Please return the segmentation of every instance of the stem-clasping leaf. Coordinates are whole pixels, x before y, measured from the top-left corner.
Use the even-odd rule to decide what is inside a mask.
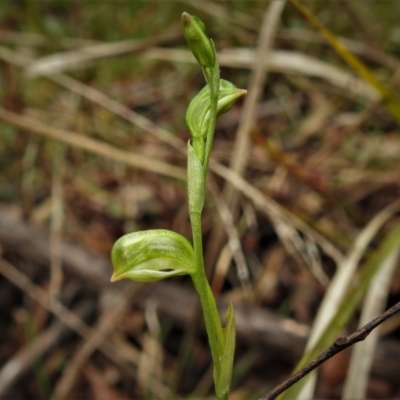
[[[111,256],[114,272],[110,281],[117,281],[123,279],[129,279],[140,282],[150,282],[166,278],[172,276],[190,274],[194,273],[195,269],[195,264],[193,247],[188,240],[181,235],[172,231],[159,229],[136,232],[125,235],[116,242],[112,250]]]
[[[202,211],[204,203],[204,196],[205,176],[203,167],[199,158],[195,150],[188,141],[188,195],[189,213],[196,213],[200,214]]]
[[[221,398],[225,398],[229,394],[232,377],[232,373],[235,349],[236,336],[234,312],[233,308],[232,303],[230,303],[227,312],[226,317],[227,323],[225,328],[223,328],[224,344],[223,350],[219,364],[219,368],[216,370],[217,374],[215,377],[216,394]]]

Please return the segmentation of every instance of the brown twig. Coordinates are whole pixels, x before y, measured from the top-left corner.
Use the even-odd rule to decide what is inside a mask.
[[[398,303],[350,335],[345,337],[341,337],[335,340],[335,341],[331,346],[312,361],[299,371],[287,379],[282,383],[276,387],[265,396],[260,398],[259,400],[271,400],[275,398],[297,382],[310,372],[318,367],[327,360],[347,348],[358,342],[365,340],[368,335],[378,326],[390,317],[399,311],[400,311],[400,301]]]

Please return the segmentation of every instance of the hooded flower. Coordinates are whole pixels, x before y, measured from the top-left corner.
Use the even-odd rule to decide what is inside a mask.
[[[192,246],[189,241],[180,234],[167,230],[150,230],[131,233],[120,238],[114,245],[111,256],[114,272],[110,281],[117,281],[123,279],[129,279],[140,282],[150,282],[178,275],[192,274],[195,270],[194,253]]]
[[[207,127],[210,114],[210,88],[208,84],[192,99],[186,113],[186,123],[190,131],[193,138],[205,137],[207,131]],[[220,82],[219,94],[217,106],[217,116],[218,116],[230,110],[230,109],[239,98],[245,95],[247,91],[242,89],[238,89],[235,85],[228,81],[221,79]]]

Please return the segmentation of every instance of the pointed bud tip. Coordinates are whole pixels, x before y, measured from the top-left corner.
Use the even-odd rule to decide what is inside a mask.
[[[118,275],[115,274],[117,273],[113,273],[111,278],[110,280],[111,282],[115,282],[121,279]]]
[[[182,22],[184,27],[187,27],[193,24],[193,16],[190,14],[186,12],[183,12],[182,15]]]
[[[239,99],[241,97],[245,97],[243,96],[247,95],[247,90],[243,89],[238,89],[238,94],[237,92],[238,98]]]

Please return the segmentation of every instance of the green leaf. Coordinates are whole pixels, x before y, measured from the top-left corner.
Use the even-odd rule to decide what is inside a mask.
[[[216,369],[217,374],[215,380],[216,393],[218,397],[223,398],[229,394],[232,377],[232,373],[235,349],[235,339],[236,335],[235,328],[235,320],[233,307],[231,302],[228,308],[226,317],[227,323],[226,327],[223,330],[224,342],[225,340],[222,356],[220,360],[220,364],[218,369]]]
[[[189,213],[201,213],[204,205],[204,198],[205,176],[204,170],[201,162],[199,158],[197,153],[191,144],[188,141],[188,165],[187,169],[188,175],[188,193]]]
[[[140,282],[150,282],[166,278],[172,276],[190,274],[194,273],[195,269],[194,251],[190,242],[180,234],[167,230],[150,230],[131,233],[122,237],[114,244],[111,255],[114,272],[110,281],[117,281],[123,279],[129,279]]]
[[[208,123],[210,116],[210,88],[208,83],[192,100],[187,110],[185,120],[193,139],[201,138],[205,138],[207,131]],[[230,110],[230,109],[239,98],[245,95],[247,91],[242,89],[238,89],[235,85],[228,81],[222,79],[220,80],[219,93],[217,107],[217,117]]]

